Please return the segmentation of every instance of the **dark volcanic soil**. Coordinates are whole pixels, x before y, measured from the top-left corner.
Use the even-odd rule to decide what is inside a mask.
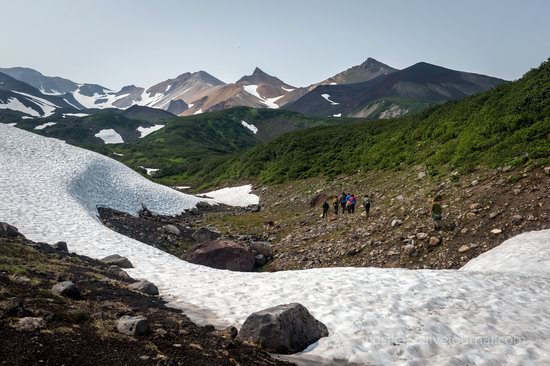
[[[12,238],[0,237],[0,365],[229,365],[290,365],[272,357],[258,348],[232,339],[229,335],[210,326],[200,327],[191,322],[187,316],[177,310],[166,307],[161,299],[129,290],[126,286],[133,281],[109,272],[107,267],[98,261],[52,249],[46,245],[38,246],[22,237]],[[17,330],[16,325],[19,319],[5,313],[10,300],[15,297],[22,300],[30,316],[43,317],[48,325],[40,330],[32,332]],[[146,317],[151,328],[150,334],[134,338],[116,332],[115,322],[121,315],[137,315]],[[83,293],[83,299],[75,300],[55,295],[50,291],[52,285],[63,280],[72,280]]]

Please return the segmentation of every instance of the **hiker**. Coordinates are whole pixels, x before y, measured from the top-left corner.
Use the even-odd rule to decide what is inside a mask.
[[[333,203],[334,213],[336,215],[338,215],[339,208],[340,204],[338,196],[335,196],[334,199]]]
[[[347,196],[347,194],[346,193],[342,193],[342,195],[340,197],[340,203],[342,210],[342,214],[344,214],[346,210]]]
[[[371,202],[370,204],[370,199],[368,195],[368,194],[364,196],[363,204],[365,211],[366,217],[368,218],[369,216],[370,208]]]
[[[442,199],[442,195],[440,193],[436,193],[432,201],[431,214],[434,225],[434,230],[439,230],[443,227],[442,222],[443,215],[442,214],[442,207],[441,203]]]
[[[323,214],[322,216],[323,218],[328,217],[329,205],[328,201],[325,199],[322,206],[323,210]]]
[[[355,211],[355,207],[357,202],[357,200],[353,194],[351,194],[350,199],[351,214],[352,213],[356,212]]]

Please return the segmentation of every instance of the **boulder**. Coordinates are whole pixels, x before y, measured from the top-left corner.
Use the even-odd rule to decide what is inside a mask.
[[[127,272],[123,270],[119,267],[115,265],[111,265],[107,270],[108,272],[123,278],[126,279],[130,279],[131,277]]]
[[[0,222],[0,237],[12,237],[10,238],[18,237],[22,236],[21,232],[20,234],[17,228],[4,222]]]
[[[101,262],[108,265],[115,265],[121,268],[133,268],[133,266],[131,262],[130,262],[128,258],[121,256],[117,254],[113,254],[101,259]]]
[[[195,244],[190,251],[184,254],[183,259],[191,263],[207,266],[212,268],[246,272],[254,270],[255,258],[251,252],[241,245],[233,241],[217,240]]]
[[[14,317],[27,317],[31,315],[32,315],[31,312],[26,309],[22,300],[18,299],[20,298],[8,298],[7,303],[4,307],[4,315]]]
[[[46,327],[46,322],[43,318],[39,317],[26,317],[20,319],[16,326],[17,329],[21,331],[25,331],[34,332]]]
[[[215,240],[219,238],[221,234],[217,229],[211,228],[203,227],[198,229],[192,234],[192,238],[198,243],[202,242]]]
[[[403,248],[404,252],[408,255],[412,255],[415,251],[415,246],[412,244],[406,244]]]
[[[161,231],[165,233],[173,235],[178,236],[182,233],[181,232],[177,226],[170,224],[168,224],[161,227],[160,230]]]
[[[523,222],[524,218],[522,215],[517,214],[512,216],[512,223],[515,225],[519,225]]]
[[[60,241],[52,245],[51,246],[55,249],[59,251],[68,252],[67,242]]]
[[[120,333],[132,336],[140,336],[145,335],[149,333],[149,328],[147,320],[145,317],[137,316],[138,317],[130,316],[125,315],[118,319],[116,325],[117,329]]]
[[[269,242],[261,241],[252,241],[247,245],[249,249],[253,251],[257,254],[261,254],[262,255],[266,258],[271,258],[273,255],[273,250],[271,245]]]
[[[188,212],[189,214],[194,215],[198,215],[199,213],[199,209],[197,207],[193,207],[188,210]]]
[[[61,296],[70,298],[75,299],[79,299],[82,297],[80,291],[75,284],[71,281],[64,281],[56,284],[52,287],[51,291],[55,294]]]
[[[270,352],[285,354],[290,354],[302,351],[306,348],[320,339],[329,335],[327,327],[321,322],[314,318],[304,306],[298,303],[292,303],[277,306],[253,313],[247,317],[236,338],[242,341],[248,341],[257,344],[266,350]]]
[[[149,295],[155,296],[159,295],[159,292],[157,286],[150,282],[145,280],[143,280],[130,284],[128,287],[129,289],[143,293]]]

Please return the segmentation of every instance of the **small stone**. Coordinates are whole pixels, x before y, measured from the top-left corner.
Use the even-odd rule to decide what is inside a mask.
[[[234,339],[236,338],[238,334],[238,329],[233,326],[229,326],[223,330],[222,334],[228,338]]]
[[[23,331],[35,332],[36,331],[46,327],[46,322],[43,318],[39,317],[26,317],[20,319],[16,326],[17,329]]]
[[[419,172],[417,176],[417,179],[420,180],[426,177],[426,172],[422,172],[424,171],[420,172]]]
[[[474,180],[471,182],[471,186],[476,186],[480,183],[479,182],[478,180]]]
[[[502,232],[502,230],[500,229],[495,229],[491,230],[491,233],[495,235],[501,234]]]
[[[403,223],[403,221],[398,219],[393,219],[391,223],[391,227],[401,226]]]
[[[493,212],[489,214],[489,218],[492,219],[493,219],[500,215],[500,212]]]
[[[52,287],[51,291],[56,295],[70,298],[75,299],[79,299],[82,297],[80,291],[75,284],[71,281],[64,281],[56,284]]]
[[[404,252],[408,255],[412,255],[415,250],[415,246],[411,244],[408,244],[403,247]]]
[[[149,295],[155,296],[159,295],[159,292],[157,286],[150,282],[145,280],[143,280],[130,284],[128,287],[129,289],[143,293]]]
[[[469,250],[470,248],[471,247],[467,245],[463,245],[459,247],[458,251],[461,253],[463,253]]]
[[[524,219],[522,215],[517,214],[512,216],[512,223],[515,225],[520,225]]]
[[[474,203],[470,205],[469,208],[471,210],[478,210],[481,206],[481,204],[479,203]]]
[[[473,212],[470,212],[466,213],[466,218],[471,221],[476,219],[477,217],[477,215]]]
[[[550,175],[550,166],[548,166],[544,168],[544,172],[548,175]]]
[[[437,237],[430,237],[429,241],[429,245],[432,246],[436,246],[440,244],[441,243],[441,239]]]
[[[262,254],[257,254],[255,257],[255,265],[258,267],[260,267],[266,264],[266,259],[264,255]]]
[[[181,234],[179,228],[174,225],[170,224],[166,224],[168,225],[165,225],[160,228],[162,232],[173,235],[178,236]]]
[[[136,316],[138,317],[130,316],[123,316],[117,320],[117,329],[120,333],[132,336],[138,336],[145,335],[149,332],[149,328],[146,317]]]

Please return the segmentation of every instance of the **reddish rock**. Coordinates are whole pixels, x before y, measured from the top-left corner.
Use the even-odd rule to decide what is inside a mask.
[[[254,270],[255,260],[254,255],[243,246],[233,241],[216,240],[197,244],[181,258],[191,263],[202,265],[218,269],[225,269],[234,271],[248,272]]]

